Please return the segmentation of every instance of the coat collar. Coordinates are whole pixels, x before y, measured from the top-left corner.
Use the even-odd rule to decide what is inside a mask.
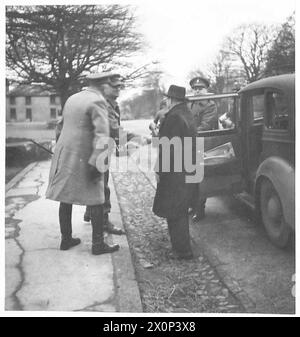
[[[98,90],[94,87],[87,87],[85,90],[96,93],[98,95],[102,98],[105,99],[103,95],[100,90]]]
[[[166,116],[171,113],[171,112],[175,110],[175,108],[182,104],[184,104],[184,102],[179,102],[177,103],[171,107],[167,113],[166,112]]]
[[[109,104],[111,105],[113,109],[116,109],[118,105],[119,104],[115,101],[117,100],[115,100],[108,98],[106,99]]]

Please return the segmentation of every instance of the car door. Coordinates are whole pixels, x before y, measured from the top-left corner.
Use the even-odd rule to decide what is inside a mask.
[[[218,118],[226,114],[230,116],[232,124],[230,128],[223,128],[219,122],[219,129],[206,131],[198,132],[198,137],[203,141],[204,151],[202,165],[204,165],[204,173],[202,181],[199,184],[199,192],[201,197],[208,197],[221,194],[236,193],[243,190],[242,144],[241,131],[241,124],[239,114],[239,98],[237,94],[228,95],[213,95],[209,98],[214,101],[217,107]]]

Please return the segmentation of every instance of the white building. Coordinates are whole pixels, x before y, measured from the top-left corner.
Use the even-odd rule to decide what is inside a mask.
[[[48,122],[57,118],[61,113],[60,97],[55,92],[55,91],[39,84],[34,84],[30,85],[21,85],[11,90],[6,92],[6,122]]]

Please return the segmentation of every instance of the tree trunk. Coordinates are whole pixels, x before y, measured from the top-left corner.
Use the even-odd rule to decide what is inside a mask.
[[[61,101],[61,108],[63,109],[64,106],[69,96],[70,96],[68,88],[64,87],[59,89],[59,93]]]

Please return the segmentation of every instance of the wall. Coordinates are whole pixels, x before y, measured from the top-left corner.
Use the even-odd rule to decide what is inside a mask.
[[[60,102],[60,98],[56,96],[55,104],[50,104],[50,96],[39,96],[31,97],[31,105],[26,105],[25,96],[15,97],[15,105],[11,105],[10,102],[9,96],[6,96],[6,121],[9,122],[27,122],[25,121],[31,122],[28,120],[26,120],[26,109],[29,108],[32,110],[32,122],[48,122],[54,118],[51,118],[50,109],[55,107],[56,111],[56,117],[58,117],[58,114],[61,109]],[[11,116],[10,111],[11,108],[15,108],[16,112],[17,120],[11,120]]]

